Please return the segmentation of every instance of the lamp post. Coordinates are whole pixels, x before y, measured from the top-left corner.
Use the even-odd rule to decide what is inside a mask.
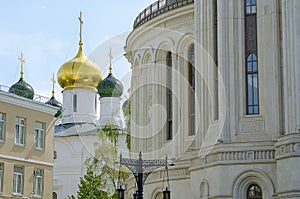
[[[168,190],[167,186],[166,188],[163,192],[163,199],[170,199],[170,190]]]
[[[165,160],[143,160],[142,158],[142,154],[140,151],[138,159],[122,158],[122,155],[120,155],[120,164],[125,166],[129,168],[135,177],[137,186],[137,190],[134,197],[136,199],[143,199],[143,186],[147,178],[151,173],[153,171],[158,168],[164,166],[165,166],[166,170],[168,166],[167,158],[167,156]],[[170,199],[170,191],[168,189],[168,195],[169,197],[166,199]]]
[[[116,190],[118,194],[118,199],[125,199],[124,194],[125,190],[126,189],[122,188],[121,184],[120,187]]]

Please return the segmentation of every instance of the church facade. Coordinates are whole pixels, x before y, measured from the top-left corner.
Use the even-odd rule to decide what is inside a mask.
[[[144,198],[162,199],[162,191],[167,186],[171,191],[171,198],[212,198],[216,199],[287,198],[293,199],[300,198],[300,102],[299,89],[300,59],[298,55],[300,50],[300,12],[300,0],[266,0],[262,1],[250,0],[188,0],[164,1],[160,0],[148,7],[136,18],[132,32],[128,36],[125,48],[127,60],[132,64],[131,97],[131,134],[132,158],[141,151],[146,159],[163,159],[166,155],[174,162],[174,166],[168,168],[168,179],[164,169],[151,173],[144,186]],[[127,184],[127,198],[131,198],[136,189],[133,177]]]

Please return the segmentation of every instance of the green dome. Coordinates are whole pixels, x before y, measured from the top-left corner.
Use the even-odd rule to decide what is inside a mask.
[[[112,75],[112,73],[108,73],[110,74],[103,80],[99,83],[97,88],[99,93],[100,97],[120,97],[123,93],[123,86],[121,82]]]
[[[56,98],[52,96],[46,103],[46,104],[60,108],[61,108],[62,104],[58,101],[55,99]]]
[[[9,92],[17,95],[23,97],[30,99],[33,99],[34,97],[34,91],[31,85],[30,85],[26,82],[22,79],[24,78],[20,78],[19,81],[10,87]]]
[[[54,96],[53,96],[44,104],[46,104],[56,107],[60,108],[55,115],[55,117],[57,117],[61,115],[61,111],[62,105],[59,101],[56,100]]]

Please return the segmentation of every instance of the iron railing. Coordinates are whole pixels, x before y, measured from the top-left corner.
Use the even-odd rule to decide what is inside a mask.
[[[152,4],[142,11],[136,18],[134,22],[133,29],[135,29],[139,27],[148,21],[162,14],[175,9],[194,3],[194,0],[158,0],[158,1]]]

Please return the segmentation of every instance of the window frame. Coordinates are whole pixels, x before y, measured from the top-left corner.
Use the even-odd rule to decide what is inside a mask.
[[[245,17],[244,21],[245,25],[245,60],[244,67],[245,95],[245,100],[244,105],[245,109],[244,114],[250,116],[260,115],[260,108],[259,90],[260,92],[259,85],[259,64],[258,60],[257,29],[257,0],[244,0],[244,13]],[[250,65],[251,70],[248,69]],[[250,12],[248,12],[250,6]],[[255,71],[253,69],[255,65]]]
[[[167,92],[166,90],[167,96],[166,102],[167,106],[167,129],[166,140],[172,140],[173,138],[173,130],[172,115],[173,111],[172,88],[172,71],[173,59],[172,52],[170,51],[168,51],[166,55],[167,74]]]
[[[3,191],[3,184],[4,170],[4,163],[1,162],[0,165],[0,195]]]
[[[256,15],[257,11],[257,0],[245,0],[245,15],[249,16],[250,15]],[[250,12],[248,12],[248,7],[249,9]],[[249,1],[249,5],[248,3]]]
[[[26,138],[25,140],[26,132],[26,118],[18,116],[16,117],[15,132],[15,145],[20,146],[25,146],[25,142]],[[22,140],[20,137],[21,133],[22,135]],[[25,123],[23,124],[22,125],[22,120]]]
[[[188,49],[188,80],[190,88],[189,89],[189,101],[188,105],[189,115],[189,127],[188,136],[193,136],[196,134],[195,123],[195,102],[196,98],[195,93],[195,48],[194,44],[191,44]]]
[[[246,58],[245,81],[246,79],[246,114],[249,115],[258,115],[260,111],[259,102],[259,85],[258,66],[258,62],[257,55],[254,53],[250,53]],[[249,79],[251,79],[252,80],[251,85],[251,89],[249,89]],[[256,65],[256,70],[253,70],[254,64],[253,66],[254,62]],[[251,65],[252,70],[249,70],[249,62]],[[255,59],[251,58],[251,60],[249,60],[250,56],[253,57],[254,55]],[[257,88],[255,91],[255,83]],[[249,97],[249,92],[251,92],[251,97],[250,95]],[[251,108],[251,111],[248,109]],[[256,107],[257,109],[257,110],[255,109]]]
[[[34,148],[37,150],[44,150],[45,148],[45,128],[46,124],[42,122],[38,121],[35,122],[34,144]],[[41,128],[36,125],[41,124],[42,126]],[[42,135],[42,140],[41,138]]]
[[[0,113],[0,127],[1,125],[0,130],[0,142],[5,142],[5,137],[6,121],[6,114],[1,112]],[[2,118],[1,116],[2,114]]]
[[[43,169],[35,168],[34,171],[34,176],[33,189],[33,193],[34,197],[40,197],[40,199],[43,195],[43,186],[44,182],[43,184],[44,176],[44,171]],[[39,193],[37,192],[40,191]]]
[[[79,95],[75,94],[73,96],[73,112],[77,112],[78,110],[78,105],[77,107],[78,103],[78,96]]]
[[[263,199],[263,192],[260,186],[256,184],[250,184],[247,189],[246,192],[246,199]],[[254,197],[249,196],[250,191],[252,187],[256,187],[260,190],[261,196],[252,196]]]
[[[52,192],[52,199],[57,199],[57,193],[56,192]]]
[[[23,196],[24,188],[24,166],[16,166],[15,164],[13,174],[13,195],[22,196]],[[18,172],[17,173],[16,168],[21,168],[22,170],[22,172]],[[21,185],[22,186],[18,187],[18,183],[19,179],[21,181]],[[17,178],[20,177],[20,179]],[[17,189],[21,188],[20,189],[20,190]]]

